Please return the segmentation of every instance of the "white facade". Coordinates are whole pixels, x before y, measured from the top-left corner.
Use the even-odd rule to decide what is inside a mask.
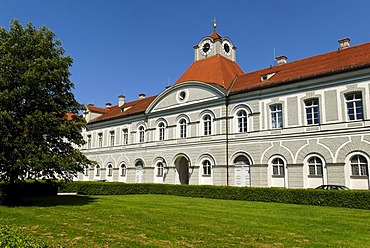
[[[278,71],[258,76],[263,87],[234,90],[233,86],[238,87],[244,82],[238,80],[247,80],[258,72],[237,76],[229,82],[230,87],[226,88],[218,83],[192,80],[177,83],[154,97],[103,109],[91,107],[87,109],[88,128],[82,133],[88,143],[82,149],[89,159],[97,161],[98,168],[88,168],[79,176],[79,180],[103,180],[133,183],[203,184],[263,187],[314,188],[323,184],[334,184],[345,185],[352,189],[369,189],[370,139],[370,66],[366,65],[352,70],[346,70],[303,78],[295,79],[291,76],[274,85],[268,85],[290,64],[284,63],[265,70]],[[195,48],[195,66],[211,59],[218,54],[222,55],[221,62],[226,58],[235,63],[235,48],[229,38],[216,37],[212,35],[202,39]],[[133,110],[133,106],[142,111],[126,114]],[[323,56],[317,56],[315,63],[319,63]],[[329,53],[328,57],[337,55]],[[343,51],[349,53],[355,50]]]

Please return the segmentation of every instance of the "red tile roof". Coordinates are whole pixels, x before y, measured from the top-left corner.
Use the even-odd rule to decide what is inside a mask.
[[[97,107],[92,104],[88,104],[87,107],[91,112],[103,114],[108,112],[109,110],[110,109]]]
[[[90,121],[90,123],[98,122],[117,118],[145,112],[145,111],[150,104],[156,97],[157,96],[153,96],[142,99],[141,99],[126,103],[122,106],[118,108],[118,105],[107,108],[105,113],[98,117]],[[89,110],[90,109],[91,105],[88,105]]]
[[[238,77],[230,93],[234,94],[238,92],[252,90],[258,88],[272,87],[281,84],[290,83],[315,78],[352,70],[368,67],[370,67],[370,43],[367,43],[355,46],[336,51],[323,54],[275,66],[257,71],[251,72]],[[261,76],[274,73],[276,74],[269,79],[261,82]]]
[[[244,74],[243,70],[234,62],[220,55],[215,55],[208,58],[200,60],[194,62],[177,81],[175,84],[183,83],[189,81],[198,81],[207,83],[211,83],[219,85],[226,89],[228,89],[236,76]]]
[[[220,39],[223,37],[221,36],[216,32],[214,31],[213,33],[208,36],[211,37],[213,40]]]

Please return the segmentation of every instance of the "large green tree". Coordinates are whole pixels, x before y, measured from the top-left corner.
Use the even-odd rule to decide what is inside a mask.
[[[74,86],[69,78],[71,74],[69,69],[73,61],[71,57],[65,55],[60,41],[55,38],[55,34],[44,26],[38,29],[30,23],[23,27],[18,20],[12,20],[8,31],[0,26],[0,181],[17,182],[30,178],[34,179],[43,178],[56,178],[70,180],[79,172],[83,170],[83,166],[91,162],[77,149],[85,143],[81,134],[81,129],[85,127],[86,123],[84,119],[78,115],[83,106],[77,102],[72,92]]]

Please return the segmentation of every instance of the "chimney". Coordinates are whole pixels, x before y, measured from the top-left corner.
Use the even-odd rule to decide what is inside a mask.
[[[339,50],[346,49],[344,48],[349,48],[350,46],[350,38],[342,38],[344,39],[339,39],[338,41],[340,46]]]
[[[106,108],[108,108],[112,106],[113,105],[109,102],[107,103],[106,104]]]
[[[124,105],[125,101],[125,96],[123,95],[119,95],[118,98],[119,99],[118,103],[118,107],[120,107]]]
[[[140,100],[145,98],[146,94],[142,93],[141,94],[140,92],[139,97]]]
[[[287,63],[287,57],[285,55],[281,55],[276,57],[277,63],[277,65],[283,64]]]

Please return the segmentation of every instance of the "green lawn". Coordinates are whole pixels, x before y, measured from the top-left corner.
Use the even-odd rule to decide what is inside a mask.
[[[206,199],[156,195],[125,195],[123,196],[62,196],[46,198],[35,198],[26,206],[10,207],[0,206],[0,223],[23,227],[25,232],[37,236],[53,245],[61,245],[65,247],[219,247],[370,247],[370,211],[366,210],[268,203]]]

